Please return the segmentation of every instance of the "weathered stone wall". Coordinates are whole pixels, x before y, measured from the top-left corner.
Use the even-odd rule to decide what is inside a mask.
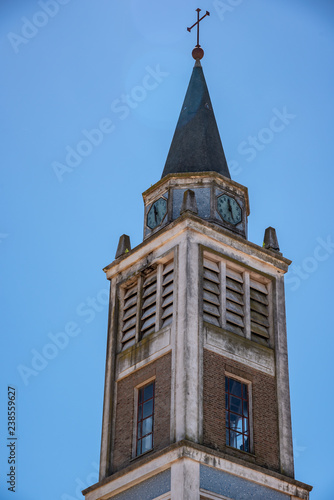
[[[274,471],[280,471],[278,441],[278,416],[276,386],[276,382],[274,377],[258,371],[208,350],[204,348],[203,385],[203,444],[228,454],[270,469]],[[251,454],[240,451],[226,446],[225,429],[225,372],[243,378],[252,383],[252,394],[253,448]]]
[[[170,444],[170,418],[171,396],[171,354],[169,353],[164,356],[138,370],[121,380],[117,384],[117,394],[114,449],[113,458],[113,473],[129,465],[133,457],[133,442],[134,428],[136,424],[134,421],[135,405],[134,397],[135,393],[135,387],[154,377],[155,377],[155,402],[154,425],[154,449],[151,453],[162,449]]]

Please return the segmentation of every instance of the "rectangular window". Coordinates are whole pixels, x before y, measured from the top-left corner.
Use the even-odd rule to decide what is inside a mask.
[[[172,323],[173,316],[174,286],[174,262],[173,259],[149,267],[143,270],[139,275],[132,279],[122,287],[121,298],[121,325],[120,323],[122,351],[132,346],[137,342],[154,332]]]
[[[136,456],[140,455],[152,449],[153,449],[154,416],[155,383],[153,382],[138,390],[138,400],[137,423]]]
[[[226,420],[226,444],[237,449],[248,452],[250,451],[249,409],[249,389],[247,384],[229,377],[225,377],[225,398]]]
[[[208,252],[204,252],[203,265],[203,319],[207,322],[268,346],[270,335],[270,306],[269,299],[270,281],[260,275],[213,255]]]

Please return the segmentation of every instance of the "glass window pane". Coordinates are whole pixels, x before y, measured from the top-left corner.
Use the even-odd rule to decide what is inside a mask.
[[[145,401],[153,397],[153,383],[144,388],[144,399]]]
[[[241,434],[236,434],[236,448],[241,449],[239,450],[243,450],[243,435]]]
[[[249,452],[249,440],[248,436],[244,436],[244,449],[243,451]]]
[[[153,400],[151,400],[149,401],[144,403],[143,406],[143,418],[145,418],[151,415],[152,415],[153,411]]]
[[[230,393],[236,396],[242,397],[241,396],[241,388],[242,384],[238,381],[231,379],[229,380],[230,384]]]
[[[228,429],[229,425],[229,412],[225,412],[226,418],[226,426]]]
[[[139,392],[139,403],[143,402],[142,401],[143,393],[143,389],[140,389]]]
[[[248,419],[244,418],[243,421],[243,431],[244,433],[248,432]]]
[[[225,407],[227,411],[229,407],[228,406],[228,394],[225,394]]]
[[[152,432],[153,417],[150,417],[144,420],[143,419],[142,426],[143,426],[142,428],[143,436]]]
[[[140,455],[141,453],[141,445],[142,441],[140,441],[142,440],[138,441],[137,446],[137,455]]]
[[[152,449],[152,434],[149,434],[149,435],[143,438],[142,441],[142,453],[151,449]]]
[[[138,410],[138,419],[137,419],[138,421],[142,419],[142,405],[139,405]]]
[[[232,413],[230,413],[230,428],[237,431],[241,432],[243,431],[242,426],[242,417],[239,416]]]
[[[245,401],[243,403],[243,415],[246,417],[248,417],[248,403],[249,402]]]
[[[246,384],[242,384],[243,388],[243,398],[247,400],[248,398],[248,388]]]
[[[137,436],[139,440],[142,436],[142,424],[140,421],[138,424],[138,434]]]
[[[230,403],[229,410],[239,414],[242,415],[242,400],[233,396],[230,396]]]
[[[229,434],[230,434],[228,429],[226,429],[226,445],[230,445]]]
[[[229,445],[233,447],[237,448],[237,435],[234,431],[230,431],[230,440]]]
[[[225,377],[225,391],[228,392],[228,379],[229,381],[228,377]]]

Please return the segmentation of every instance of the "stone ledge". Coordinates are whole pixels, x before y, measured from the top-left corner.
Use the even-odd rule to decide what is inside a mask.
[[[141,457],[123,470],[119,471],[91,486],[83,491],[83,495],[89,495],[87,500],[100,499],[107,499],[109,494],[114,494],[140,482],[170,467],[175,462],[183,458],[188,458],[196,461],[202,464],[216,468],[247,479],[256,483],[264,485],[293,496],[304,499],[308,498],[308,493],[312,490],[312,486],[306,484],[284,475],[244,461],[226,454],[187,440],[182,440],[148,456]]]

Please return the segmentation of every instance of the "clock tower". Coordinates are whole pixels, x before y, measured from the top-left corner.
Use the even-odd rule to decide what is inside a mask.
[[[104,269],[110,284],[110,300],[99,482],[83,491],[86,500],[199,500],[210,499],[241,500],[308,500],[311,487],[296,480],[294,474],[289,388],[284,285],[284,277],[290,262],[279,250],[275,229],[266,228],[263,246],[259,246],[247,240],[247,221],[250,210],[247,188],[231,179],[201,64],[203,52],[198,43],[193,52],[195,63],[161,179],[144,193],[144,219],[143,242],[132,249],[128,235],[121,236],[114,261]]]

